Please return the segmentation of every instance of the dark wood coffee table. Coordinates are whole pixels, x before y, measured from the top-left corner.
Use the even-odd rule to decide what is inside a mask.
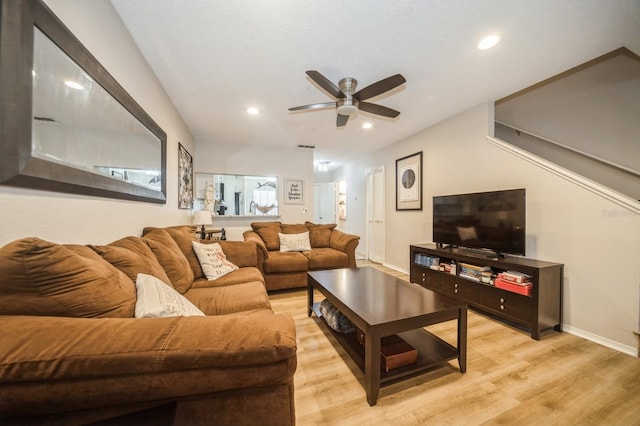
[[[364,334],[364,347],[357,341],[356,333],[342,334],[329,329],[359,367],[364,372],[367,401],[372,406],[376,404],[381,385],[414,375],[457,358],[461,373],[466,372],[467,305],[456,300],[394,277],[371,267],[361,267],[308,272],[308,317],[314,313],[320,318],[319,303],[314,304],[314,289],[318,290]],[[419,351],[417,363],[385,372],[381,370],[381,338],[396,334]],[[458,323],[457,348],[421,327],[455,319]]]

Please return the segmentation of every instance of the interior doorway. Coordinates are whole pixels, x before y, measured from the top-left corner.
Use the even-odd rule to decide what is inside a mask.
[[[380,166],[367,172],[367,259],[374,262],[382,264],[384,262],[385,220],[384,216],[385,196],[385,179],[384,166]]]
[[[336,182],[321,182],[319,183],[314,183],[314,215],[313,213],[314,223],[321,224],[336,223]]]

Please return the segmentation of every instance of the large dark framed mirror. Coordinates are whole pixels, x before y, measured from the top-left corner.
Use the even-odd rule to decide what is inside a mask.
[[[0,2],[0,184],[61,192],[166,204],[166,134],[55,15],[39,0],[5,0]]]

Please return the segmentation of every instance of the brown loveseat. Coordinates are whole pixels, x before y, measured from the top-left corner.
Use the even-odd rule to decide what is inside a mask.
[[[293,319],[272,312],[262,276],[258,268],[263,253],[252,242],[220,242],[225,256],[240,268],[211,282],[206,279],[191,246],[194,235],[192,227],[146,228],[143,237],[127,237],[103,246],[61,245],[34,238],[17,240],[0,249],[0,424],[83,424],[105,421],[109,424],[295,424],[293,379],[296,368],[296,337]],[[166,281],[207,315],[154,318],[134,318],[136,273],[152,275]]]
[[[361,237],[336,230],[336,224],[316,224],[309,222],[302,224],[283,224],[279,222],[255,222],[251,224],[252,230],[245,231],[243,235],[245,240],[255,242],[262,250],[264,259],[260,267],[265,279],[267,291],[307,287],[307,271],[312,270],[332,269],[348,267],[352,268],[356,267],[355,251]],[[308,232],[311,250],[297,251],[281,251],[281,247],[279,234],[303,234]]]

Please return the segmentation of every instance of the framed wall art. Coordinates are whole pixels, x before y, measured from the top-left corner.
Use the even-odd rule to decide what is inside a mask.
[[[180,142],[179,144],[178,161],[178,176],[179,180],[178,185],[178,209],[189,209],[193,208],[193,158]]]
[[[422,151],[396,160],[396,210],[422,210]]]
[[[284,204],[304,204],[304,181],[301,179],[293,179],[285,178],[284,195]]]

